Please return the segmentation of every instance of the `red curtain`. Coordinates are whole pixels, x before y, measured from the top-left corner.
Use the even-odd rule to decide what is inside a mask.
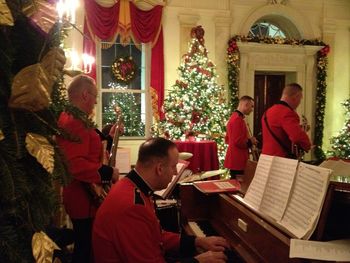
[[[158,113],[160,117],[162,117],[162,113],[161,109],[163,104],[164,96],[164,65],[163,40],[161,23],[162,17],[162,6],[156,6],[150,10],[146,11],[140,10],[131,2],[130,3],[131,30],[135,41],[146,43],[152,42],[153,46],[151,60],[151,86],[156,90],[158,97]],[[89,38],[84,38],[84,52],[96,56],[95,36],[103,40],[110,40],[117,34],[119,18],[120,1],[111,7],[110,8],[106,8],[99,5],[93,0],[85,0],[85,19],[84,32]],[[96,79],[96,68],[94,68],[90,75]]]

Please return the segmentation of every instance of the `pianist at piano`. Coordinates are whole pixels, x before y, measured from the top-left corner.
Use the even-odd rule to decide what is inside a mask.
[[[224,251],[228,246],[227,240],[219,236],[205,237],[198,237],[162,231],[154,210],[154,205],[151,196],[153,191],[162,189],[167,186],[176,170],[179,154],[175,144],[163,138],[150,138],[140,146],[135,168],[124,178],[115,184],[97,212],[93,230],[93,251],[96,263],[107,262],[165,262],[165,257],[179,249],[186,256],[193,256],[194,251],[206,251],[189,259],[185,262],[225,262],[227,258]]]

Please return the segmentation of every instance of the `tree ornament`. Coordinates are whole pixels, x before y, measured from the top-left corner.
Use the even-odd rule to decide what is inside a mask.
[[[128,57],[120,57],[116,59],[113,63],[111,67],[113,76],[118,83],[124,84],[128,84],[136,77],[136,73],[137,67],[131,56],[126,56]]]
[[[27,133],[25,141],[26,145],[26,148],[31,155],[36,158],[39,163],[46,169],[51,175],[54,169],[54,148],[48,141],[45,137],[34,133]]]

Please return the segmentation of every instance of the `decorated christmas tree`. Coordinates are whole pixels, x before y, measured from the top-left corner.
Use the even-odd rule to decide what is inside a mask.
[[[224,141],[225,127],[229,113],[223,94],[223,88],[217,84],[217,75],[215,66],[212,61],[208,58],[208,53],[204,43],[204,30],[200,25],[191,30],[191,40],[188,51],[183,57],[183,59],[178,69],[179,73],[179,78],[169,91],[164,103],[164,107],[165,119],[160,122],[158,126],[159,131],[171,139],[179,139],[183,136],[202,136],[216,141],[218,146],[219,161],[223,161],[226,149]]]
[[[43,10],[52,10],[55,14],[55,7],[48,2],[10,0],[12,1],[0,1],[0,127],[0,262],[34,262],[32,250],[32,237],[35,232],[44,231],[51,222],[59,204],[56,191],[53,186],[56,181],[63,183],[68,179],[66,169],[54,140],[54,135],[59,134],[56,124],[56,116],[50,106],[52,101],[51,92],[59,86],[56,81],[62,76],[61,72],[65,61],[63,52],[57,48],[60,41],[59,31],[56,26],[50,31],[47,23],[54,15]]]
[[[350,98],[343,103],[341,104],[344,106],[346,113],[345,123],[341,130],[339,131],[338,135],[331,138],[331,145],[332,149],[329,153],[328,151],[329,156],[336,157],[343,159],[350,159]]]
[[[141,118],[141,111],[139,106],[136,101],[135,95],[131,93],[112,93],[108,98],[109,102],[103,111],[103,126],[116,123],[116,117],[115,108],[119,107],[121,111],[123,126],[124,124],[124,129],[123,136],[144,136],[145,132],[145,125]],[[110,83],[110,87],[114,89],[119,89],[124,90],[128,87],[121,86],[115,83]]]

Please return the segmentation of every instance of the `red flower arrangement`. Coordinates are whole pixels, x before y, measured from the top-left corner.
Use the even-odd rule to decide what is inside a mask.
[[[331,46],[327,45],[325,46],[320,50],[319,50],[318,54],[319,52],[319,55],[323,57],[327,56],[330,51],[330,47]]]
[[[128,84],[136,77],[136,73],[137,67],[131,56],[118,58],[113,62],[112,67],[112,73],[117,82],[124,84]]]

